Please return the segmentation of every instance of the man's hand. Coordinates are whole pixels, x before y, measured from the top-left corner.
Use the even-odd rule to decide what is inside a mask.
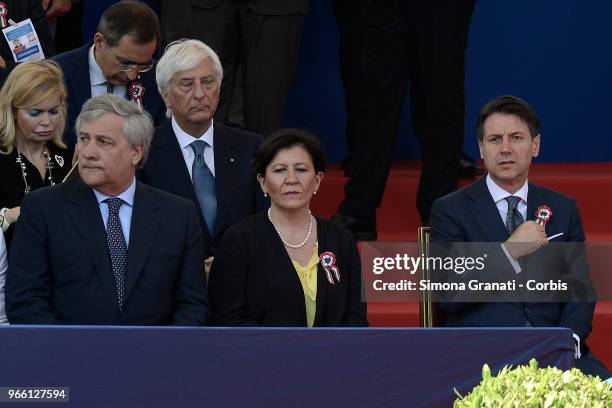
[[[508,239],[504,244],[505,248],[513,259],[517,260],[536,251],[549,243],[545,231],[545,227],[533,221],[527,221],[519,226]]]
[[[0,55],[0,69],[6,69],[6,64],[3,58]]]
[[[61,16],[67,13],[71,10],[72,2],[71,0],[42,0],[42,5],[45,12],[47,18],[52,18]]]
[[[211,266],[214,259],[212,256],[205,259],[205,278],[207,283],[208,283]]]
[[[5,213],[5,217],[7,222],[11,224],[17,221],[20,215],[20,206],[16,207],[15,207],[8,209]]]

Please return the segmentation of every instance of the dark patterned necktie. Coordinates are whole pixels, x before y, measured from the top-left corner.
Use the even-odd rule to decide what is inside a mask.
[[[109,82],[111,81],[107,81],[106,84],[107,93],[109,94],[113,94],[114,90],[114,85]]]
[[[517,207],[520,201],[520,197],[514,196],[509,196],[505,198],[508,204],[508,208],[506,218],[506,227],[509,233],[512,234],[516,228],[524,222],[523,217]]]
[[[109,214],[106,229],[107,241],[117,293],[119,311],[123,310],[125,299],[125,286],[127,271],[127,248],[125,239],[119,217],[119,209],[124,202],[121,198],[114,197],[103,200],[108,204]]]
[[[205,221],[211,236],[213,235],[216,221],[217,207],[217,200],[215,182],[214,176],[205,162],[203,154],[207,143],[201,140],[196,140],[190,144],[195,154],[195,156],[192,168],[192,176],[194,188]]]

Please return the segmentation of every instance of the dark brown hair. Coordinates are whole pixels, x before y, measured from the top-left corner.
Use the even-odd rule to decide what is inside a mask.
[[[154,40],[159,44],[160,36],[160,26],[158,18],[155,12],[147,5],[138,1],[124,0],[115,4],[107,9],[102,16],[97,27],[97,31],[101,33],[110,47],[115,47],[123,36],[128,35],[132,36],[137,44],[147,44]]]
[[[309,132],[303,129],[286,128],[277,130],[267,137],[259,149],[253,161],[253,169],[255,173],[264,175],[267,167],[280,150],[290,148],[296,146],[300,146],[304,148],[310,156],[314,166],[315,172],[325,172],[326,160],[324,151],[320,141]]]
[[[484,135],[484,123],[489,116],[495,113],[499,113],[518,116],[521,120],[527,124],[532,138],[540,134],[540,125],[538,115],[532,106],[524,100],[518,97],[510,95],[501,95],[485,104],[480,111],[477,122],[477,133],[478,143],[482,142]]]

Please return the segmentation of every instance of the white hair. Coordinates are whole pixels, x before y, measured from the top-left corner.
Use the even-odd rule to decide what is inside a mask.
[[[203,59],[210,58],[213,64],[213,68],[217,77],[217,85],[219,88],[223,78],[223,69],[218,55],[208,46],[201,41],[193,39],[181,39],[171,43],[166,47],[163,55],[158,62],[156,68],[156,80],[159,92],[162,96],[166,96],[171,82],[173,78],[177,73],[190,70],[196,67]],[[172,117],[172,111],[168,108],[166,113],[167,117]]]

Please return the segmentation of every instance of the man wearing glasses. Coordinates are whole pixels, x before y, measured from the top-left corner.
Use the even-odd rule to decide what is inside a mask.
[[[157,89],[153,68],[156,62],[152,57],[159,43],[160,33],[159,21],[154,11],[143,3],[135,1],[120,1],[106,10],[102,16],[92,42],[79,48],[53,57],[63,69],[68,93],[68,114],[64,139],[70,147],[74,147],[76,140],[74,124],[84,102],[91,97],[106,93],[110,93],[133,101],[141,106],[152,115],[156,126],[165,121],[165,106]]]

